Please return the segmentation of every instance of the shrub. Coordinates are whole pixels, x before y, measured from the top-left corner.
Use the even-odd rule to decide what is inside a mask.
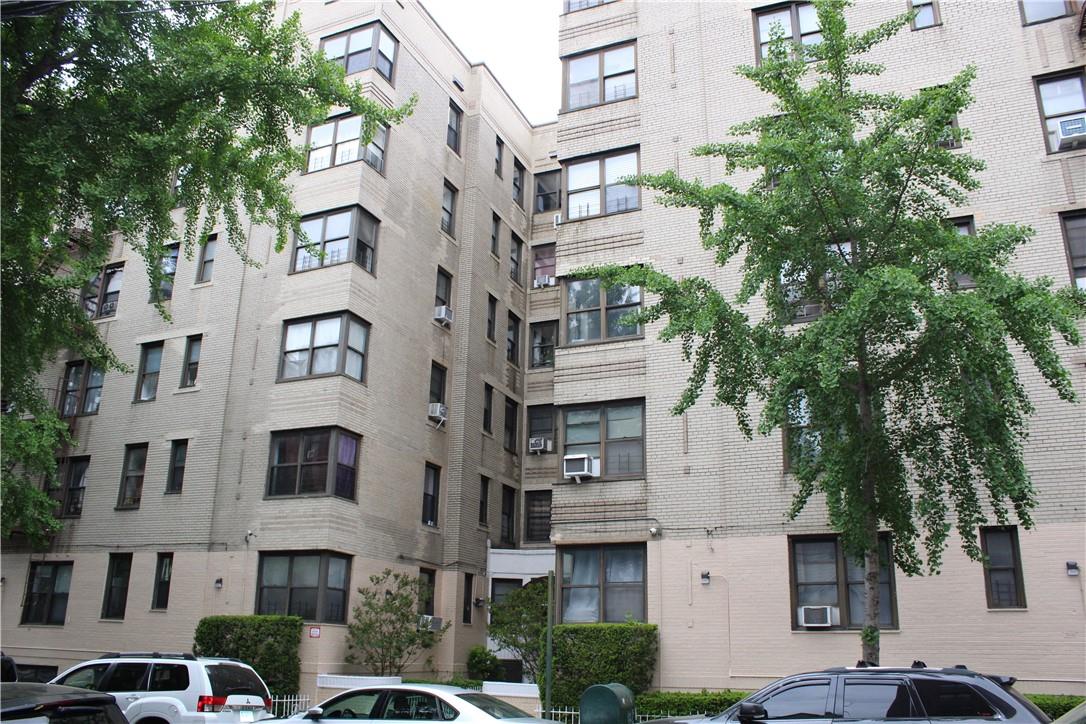
[[[300,665],[299,649],[303,618],[294,616],[253,615],[220,615],[202,618],[198,624],[194,636],[193,650],[196,655],[238,658],[253,667],[264,680],[273,695],[297,694],[299,687]]]
[[[620,683],[628,687],[637,695],[647,690],[651,683],[655,668],[658,646],[657,626],[649,624],[631,622],[619,624],[566,624],[553,627],[553,668],[552,701],[553,705],[577,707],[583,690],[594,684]],[[541,671],[538,677],[541,688],[543,684]]]
[[[714,714],[722,711],[747,696],[751,692],[735,690],[711,691],[703,690],[699,692],[648,692],[638,695],[635,702],[638,715],[650,715],[661,718],[668,716],[686,716],[698,714]]]
[[[493,681],[500,680],[503,674],[503,668],[495,654],[482,645],[476,645],[469,650],[467,661],[468,676],[472,679],[487,681]]]
[[[1086,699],[1086,697],[1074,695],[1030,694],[1024,695],[1051,718],[1055,719],[1062,715]]]

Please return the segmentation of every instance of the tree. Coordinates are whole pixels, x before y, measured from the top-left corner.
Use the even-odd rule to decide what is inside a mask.
[[[420,602],[433,595],[422,579],[386,568],[381,574],[369,576],[371,587],[359,587],[360,602],[353,609],[352,621],[348,625],[347,642],[348,648],[347,661],[381,676],[401,674],[404,668],[423,650],[432,648],[438,643],[451,624],[446,623],[438,631],[422,625],[418,611]]]
[[[858,34],[849,33],[843,16],[846,0],[815,0],[823,41],[814,46],[793,46],[777,29],[767,57],[758,67],[741,66],[737,72],[776,99],[775,113],[740,124],[730,131],[740,140],[702,146],[693,153],[720,159],[727,174],[754,171],[760,175],[745,191],[730,181],[708,185],[669,173],[642,176],[634,181],[658,192],[661,204],[697,210],[701,240],[720,266],[736,259],[742,262],[741,287],[731,300],[702,277],[677,281],[649,267],[586,269],[582,276],[601,276],[605,285],[640,285],[660,300],[638,314],[642,324],[663,320],[661,339],[678,341],[692,372],[673,412],[678,415],[694,404],[711,378],[714,403],[734,408],[740,430],[752,435],[751,400],[761,403],[759,433],[784,429],[797,486],[789,516],[796,517],[817,492],[824,497],[830,525],[840,533],[845,552],[865,565],[862,660],[879,662],[879,530],[891,532],[894,563],[908,575],[938,571],[951,527],[956,528],[967,556],[982,560],[976,529],[987,520],[986,507],[1000,524],[1014,516],[1028,529],[1036,497],[1021,456],[1032,406],[1016,367],[1014,349],[1021,349],[1063,401],[1076,398],[1055,339],[1078,346],[1077,322],[1086,308],[1086,297],[1070,288],[1054,291],[1051,279],[1027,279],[1005,268],[1017,248],[1031,239],[1030,227],[994,223],[971,235],[960,235],[948,221],[951,207],[965,204],[983,163],[949,146],[970,136],[950,123],[969,102],[974,68],[965,68],[946,85],[906,97],[861,89],[884,69],[860,56],[908,24],[908,14]],[[797,314],[816,310],[818,317],[797,325]],[[760,294],[765,306],[748,306]]]
[[[540,670],[546,626],[547,604],[547,582],[544,577],[531,581],[523,587],[510,591],[501,602],[491,602],[488,635],[499,648],[510,651],[523,662],[525,675],[531,680],[536,680]]]
[[[362,116],[366,140],[380,124],[399,123],[415,102],[391,110],[364,96],[360,84],[346,84],[343,69],[310,48],[297,14],[279,23],[272,2],[216,2],[184,3],[150,0],[146,2],[9,2],[2,7],[0,118],[4,142],[0,170],[3,360],[0,388],[4,402],[2,467],[3,535],[18,527],[37,546],[58,526],[49,501],[38,488],[40,477],[55,478],[55,450],[70,440],[50,398],[58,391],[41,389],[38,376],[63,348],[101,368],[125,371],[81,310],[79,293],[100,270],[117,235],[144,259],[153,289],[161,284],[167,243],[179,239],[188,258],[222,219],[227,243],[248,262],[244,221],[274,226],[278,251],[298,226],[287,177],[301,168],[305,153],[292,142],[304,127],[324,119],[332,104]],[[175,230],[174,209],[183,206],[183,234]]]

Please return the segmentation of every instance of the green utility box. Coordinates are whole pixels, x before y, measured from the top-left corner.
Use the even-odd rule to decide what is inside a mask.
[[[622,684],[613,683],[594,685],[585,690],[580,699],[580,724],[635,724],[636,719],[635,712],[634,696],[631,690]]]

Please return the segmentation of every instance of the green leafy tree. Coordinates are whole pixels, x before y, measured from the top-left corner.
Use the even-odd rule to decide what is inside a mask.
[[[546,626],[547,602],[547,583],[545,578],[538,578],[520,588],[510,591],[501,602],[491,602],[488,635],[498,647],[509,651],[523,662],[525,676],[534,681],[540,672]]]
[[[391,110],[364,96],[360,84],[347,84],[342,69],[311,48],[296,15],[279,22],[272,2],[148,2],[13,2],[1,8],[0,129],[3,135],[0,189],[3,361],[0,383],[4,405],[2,465],[3,535],[17,528],[38,546],[58,527],[48,500],[38,489],[41,478],[55,477],[54,453],[67,435],[51,406],[55,390],[41,389],[37,377],[63,348],[103,369],[124,370],[80,308],[79,293],[101,268],[117,235],[145,259],[152,290],[164,280],[162,262],[168,243],[179,239],[188,258],[221,221],[224,241],[247,261],[245,220],[274,227],[278,251],[298,224],[287,177],[301,168],[305,153],[293,143],[303,128],[324,118],[331,105],[347,108],[363,118],[364,136],[369,139],[379,124],[399,123],[415,102]],[[177,232],[174,209],[183,206],[183,232]]]
[[[421,624],[419,612],[420,603],[434,594],[421,578],[386,569],[380,574],[369,576],[371,587],[360,587],[357,591],[361,600],[354,608],[347,635],[347,661],[380,676],[401,674],[408,663],[424,650],[435,647],[451,624],[446,623],[437,631]]]
[[[748,407],[753,398],[760,403],[759,433],[785,429],[797,488],[789,514],[794,518],[818,492],[850,558],[863,561],[865,599],[862,659],[879,662],[879,530],[893,533],[893,562],[908,575],[938,570],[950,530],[956,528],[968,556],[981,560],[976,530],[991,515],[1002,524],[1013,516],[1029,528],[1036,497],[1022,456],[1031,404],[1016,367],[1014,349],[1021,349],[1063,401],[1076,397],[1057,345],[1081,343],[1076,324],[1086,306],[1082,293],[1008,271],[1007,263],[1033,232],[1021,225],[993,224],[963,236],[947,222],[951,207],[965,204],[984,164],[947,143],[969,138],[950,122],[969,102],[974,68],[965,68],[946,84],[908,97],[865,90],[883,69],[861,55],[908,24],[908,14],[858,34],[848,32],[843,15],[846,0],[815,0],[823,42],[800,48],[777,35],[759,67],[739,67],[738,73],[775,98],[775,113],[740,124],[730,131],[739,140],[702,146],[694,154],[720,159],[727,174],[758,171],[759,177],[744,191],[730,181],[709,185],[668,173],[643,176],[637,182],[658,192],[661,204],[697,210],[701,240],[719,265],[742,261],[741,287],[730,299],[704,278],[676,280],[648,267],[587,269],[583,276],[601,276],[606,285],[640,285],[660,300],[639,313],[642,324],[663,320],[661,339],[678,340],[692,373],[673,413],[690,408],[711,380],[714,402],[735,409],[739,427],[749,437],[755,428]],[[806,324],[794,324],[805,305],[816,305],[821,314]],[[765,310],[749,305],[760,294]]]

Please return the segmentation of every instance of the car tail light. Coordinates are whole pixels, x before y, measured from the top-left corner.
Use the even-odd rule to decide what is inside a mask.
[[[272,709],[272,700],[269,696],[263,699],[265,709],[270,712]]]
[[[220,712],[226,706],[226,696],[199,696],[197,703],[197,712]]]

